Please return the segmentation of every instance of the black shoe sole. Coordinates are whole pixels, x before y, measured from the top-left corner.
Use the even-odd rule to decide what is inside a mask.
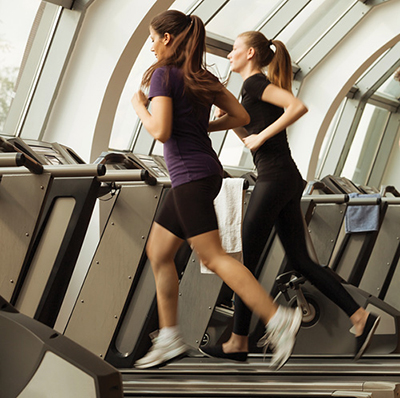
[[[370,313],[367,319],[363,332],[360,336],[356,337],[357,351],[354,360],[359,360],[365,352],[369,346],[372,338],[378,326],[380,321],[380,317],[374,314]]]
[[[246,362],[247,360],[248,353],[244,352],[232,353],[224,353],[222,349],[222,345],[220,346],[210,347],[210,351],[208,352],[200,348],[198,350],[203,354],[206,356],[211,358],[226,359],[239,362]]]

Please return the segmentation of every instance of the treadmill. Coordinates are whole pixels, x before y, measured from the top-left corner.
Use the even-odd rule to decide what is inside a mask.
[[[347,287],[356,294],[360,304],[373,306],[387,313],[388,317],[383,320],[381,327],[390,331],[389,335],[381,334],[377,347],[372,343],[371,348],[359,361],[354,362],[349,342],[354,343],[354,336],[350,340],[341,334],[335,341],[331,336],[339,330],[319,329],[311,321],[303,323],[303,333],[311,339],[306,349],[301,348],[302,342],[300,330],[294,353],[284,367],[276,372],[269,369],[270,353],[251,352],[246,363],[242,363],[205,357],[194,350],[185,358],[172,361],[159,368],[148,369],[120,368],[123,379],[125,397],[141,396],[174,397],[243,397],[247,396],[270,397],[397,397],[400,392],[400,363],[398,329],[400,313],[393,307],[367,292],[363,292],[353,285]],[[339,232],[348,198],[346,194],[330,191],[331,197],[326,194],[305,198],[307,202],[313,201],[307,223],[317,236],[317,226],[323,226],[322,219],[331,213],[324,206],[318,207],[318,198],[321,204],[331,201],[339,208],[339,217],[335,217],[336,221],[329,220],[333,242],[323,247],[315,247],[320,257],[326,248],[330,248],[329,255],[325,255],[325,261],[328,266],[335,254],[335,245],[340,243]],[[275,237],[271,236],[265,255],[266,261],[281,258],[283,266],[276,268],[275,274],[282,276],[273,284],[278,288],[277,300],[288,305],[294,304],[293,298],[299,287],[306,296],[310,294],[315,295],[315,289],[297,275],[284,275],[284,260],[279,254],[279,248],[274,250]],[[318,353],[319,339],[328,339],[325,352]],[[225,327],[231,314],[226,309],[223,323]],[[326,312],[336,316],[340,315],[328,306]],[[342,342],[342,352],[338,353],[334,346]],[[349,320],[346,324],[346,334],[351,326]],[[303,203],[305,210],[309,208],[309,203]],[[316,333],[304,333],[314,328]],[[219,336],[223,342],[224,333],[220,333]],[[206,338],[200,344],[208,343]],[[313,343],[317,349],[311,350]],[[345,186],[349,182],[344,180]]]
[[[101,235],[87,273],[63,331],[64,335],[70,338],[116,367],[130,367],[135,360],[146,352],[151,343],[149,335],[157,326],[154,279],[150,265],[145,254],[145,245],[155,215],[171,183],[162,158],[126,152],[103,152],[95,162],[108,170],[102,180],[106,181],[108,175],[116,175],[111,195],[100,201]],[[123,176],[145,169],[150,177],[144,181],[133,181]],[[179,273],[183,271],[182,267],[186,264],[190,249],[184,245],[178,255],[182,259],[177,261]]]
[[[21,312],[53,327],[72,274],[100,188],[100,183],[97,178],[105,173],[104,167],[86,164],[71,149],[56,143],[47,143],[15,137],[8,140],[3,139],[0,143],[1,150],[10,153],[16,153],[29,160],[30,168],[10,167],[0,169],[2,180],[0,195],[0,203],[3,210],[0,219],[1,248],[0,253],[2,266],[0,274],[0,294]]]
[[[97,200],[112,192],[116,176],[110,173],[102,180],[107,170],[105,164],[87,164],[70,148],[62,144],[14,138],[0,140],[0,151],[4,152],[4,156],[16,156],[27,167],[0,167],[0,173],[2,182],[0,186],[0,204],[3,211],[0,215],[0,261],[2,265],[0,272],[0,294],[21,312],[49,326],[54,327],[70,283]],[[149,178],[149,173],[142,169],[129,172],[125,177],[133,181],[142,181]]]
[[[104,398],[119,398],[123,397],[121,374],[113,367],[90,352],[51,328],[56,318],[78,255],[94,204],[99,195],[109,191],[108,187],[102,187],[100,177],[105,174],[105,165],[86,165],[72,150],[57,143],[52,144],[35,141],[26,141],[18,138],[7,140],[0,138],[0,258],[1,262],[0,275],[0,384],[1,396],[5,398],[30,398],[42,393],[56,397],[85,396]],[[149,175],[141,171],[131,175],[131,179],[141,180]],[[112,181],[112,175],[106,179]]]

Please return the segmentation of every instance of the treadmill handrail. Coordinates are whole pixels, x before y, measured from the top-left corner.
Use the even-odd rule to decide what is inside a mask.
[[[311,200],[316,203],[334,203],[338,204],[347,203],[349,199],[348,195],[346,194],[331,194],[327,195],[307,195],[302,197],[302,200],[307,200],[305,201]]]
[[[52,176],[57,177],[99,177],[105,175],[106,171],[105,165],[97,164],[69,164],[67,165],[59,165],[55,166],[51,165],[47,165],[43,166],[45,172],[49,172]]]
[[[105,182],[128,181],[143,181],[150,185],[154,185],[157,183],[157,179],[151,175],[147,170],[143,169],[124,169],[122,170],[108,170],[104,176],[98,178],[99,181]]]
[[[400,205],[400,197],[383,197],[382,200],[383,203],[385,203],[393,205]]]
[[[22,153],[24,156],[24,166],[30,171],[35,174],[42,174],[43,172],[43,166],[30,156],[29,155],[24,153],[14,145],[13,145],[2,137],[0,137],[0,147],[6,152],[18,153]]]
[[[311,195],[303,196],[302,200],[311,200],[316,203],[333,203],[338,204],[347,203],[347,205],[377,205],[381,203],[382,199],[379,197],[364,197],[350,198],[348,194],[333,194],[331,195]]]
[[[348,205],[352,206],[365,205],[379,205],[381,202],[381,198],[379,197],[358,197],[356,198],[349,198]]]
[[[67,165],[56,165],[58,166],[48,165],[42,166],[43,172],[51,174],[54,177],[96,177],[103,176],[106,171],[105,165],[91,164],[69,164]],[[0,168],[0,175],[19,174],[26,174],[30,172],[30,170],[20,168],[12,167],[6,168]]]
[[[25,161],[25,157],[24,154],[20,153],[0,153],[0,167],[10,167],[23,166]]]

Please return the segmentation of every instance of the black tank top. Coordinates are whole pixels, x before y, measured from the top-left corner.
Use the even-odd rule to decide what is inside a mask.
[[[248,77],[244,82],[242,88],[242,104],[250,116],[251,120],[249,124],[244,126],[249,134],[258,134],[275,121],[284,113],[284,109],[262,100],[262,95],[266,87],[271,84],[267,77],[262,72]],[[255,166],[256,164],[258,175],[258,180],[276,180],[288,175],[299,174],[297,167],[293,161],[287,139],[286,130],[283,130],[265,142],[259,149],[252,153]]]

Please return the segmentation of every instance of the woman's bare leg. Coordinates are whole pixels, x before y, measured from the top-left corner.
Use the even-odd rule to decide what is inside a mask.
[[[174,261],[175,255],[181,244],[182,240],[174,235],[159,224],[154,223],[151,231],[146,249],[148,257],[151,263],[156,285],[158,316],[159,314],[159,333],[152,338],[152,346],[145,356],[135,362],[135,367],[140,368],[147,368],[155,366],[170,360],[186,352],[188,348],[181,337],[177,323],[178,288],[179,290],[178,277]]]
[[[179,288],[179,281],[174,260],[176,254],[183,241],[159,224],[154,223],[151,230],[147,245],[146,251],[151,264],[155,280],[157,295],[157,302],[160,328],[173,326],[177,325],[177,311]]]
[[[362,333],[364,329],[367,320],[370,313],[367,311],[362,307],[360,307],[350,318],[351,321],[355,329],[355,335],[359,337]]]

